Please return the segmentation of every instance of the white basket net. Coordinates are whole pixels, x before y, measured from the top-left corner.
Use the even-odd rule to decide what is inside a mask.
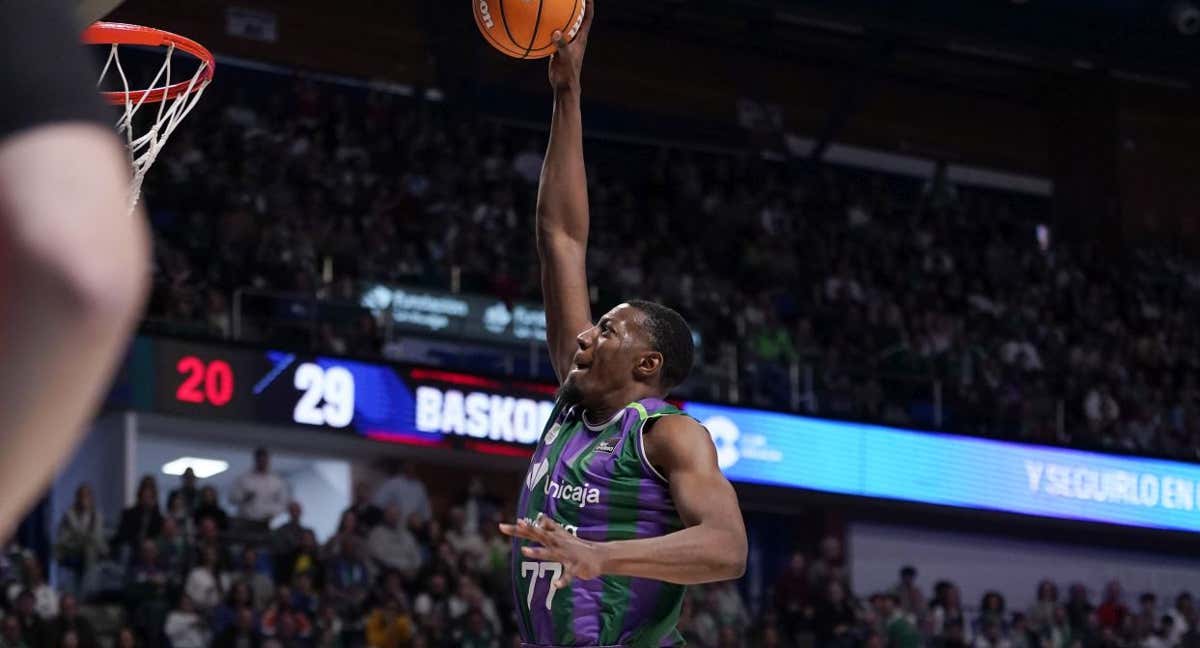
[[[129,193],[129,209],[131,213],[137,207],[144,177],[173,132],[197,104],[212,79],[204,77],[209,62],[201,60],[184,91],[172,98],[165,98],[160,101],[153,99],[166,96],[166,89],[172,85],[172,61],[177,45],[167,44],[165,60],[144,93],[138,96],[137,89],[131,89],[125,70],[120,59],[120,44],[112,44],[97,85],[102,88],[111,70],[120,78],[121,89],[115,92],[124,95],[123,114],[116,123],[118,132],[126,141],[133,173]],[[135,118],[146,104],[156,105],[149,110],[155,112],[146,131],[136,135]]]

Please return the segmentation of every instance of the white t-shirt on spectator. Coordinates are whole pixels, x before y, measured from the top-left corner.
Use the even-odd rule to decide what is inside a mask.
[[[418,480],[403,475],[399,475],[386,481],[379,486],[372,500],[373,504],[381,509],[385,509],[390,505],[394,504],[399,508],[402,524],[407,524],[410,517],[415,514],[419,520],[423,522],[429,520],[431,516],[429,501],[425,485]]]
[[[448,530],[445,534],[446,541],[456,553],[467,556],[477,565],[481,565],[488,555],[488,548],[479,534],[475,532]]]
[[[371,557],[383,567],[394,569],[404,572],[414,572],[421,566],[421,556],[420,549],[412,533],[402,523],[393,529],[382,523],[373,529],[368,537],[367,544]]]
[[[1141,642],[1141,648],[1170,648],[1175,644],[1167,638],[1161,637],[1156,633],[1152,633]]]
[[[34,597],[34,613],[40,618],[47,621],[52,620],[59,615],[59,595],[49,584],[42,584],[31,590]],[[9,601],[15,602],[17,597],[25,587],[19,583],[10,584],[7,592]]]
[[[260,473],[252,470],[238,477],[234,483],[230,496],[231,503],[237,507],[237,513],[240,518],[262,522],[266,522],[285,512],[290,499],[286,482],[273,472]],[[247,493],[254,496],[247,499]]]
[[[1109,421],[1118,419],[1120,416],[1120,407],[1111,396],[1102,395],[1100,391],[1096,389],[1091,389],[1087,395],[1085,400],[1084,407],[1085,414],[1090,421]]]
[[[194,612],[185,612],[178,610],[173,610],[167,616],[164,627],[164,632],[168,637],[173,648],[206,648],[209,644],[209,634],[207,626],[198,613]]]
[[[185,582],[184,591],[199,609],[210,610],[220,604],[223,592],[227,590],[229,585],[228,575],[220,575],[220,580],[208,569],[197,567],[190,571]]]
[[[994,643],[990,641],[982,634],[979,634],[972,643],[972,648],[1011,648],[1011,643],[1008,639],[1001,637]]]

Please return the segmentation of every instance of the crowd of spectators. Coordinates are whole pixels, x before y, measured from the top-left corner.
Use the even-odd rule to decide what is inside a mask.
[[[597,309],[632,296],[661,300],[683,311],[705,339],[696,381],[736,376],[742,402],[779,409],[800,408],[823,416],[1195,459],[1200,445],[1197,311],[1200,268],[1194,261],[1143,249],[1102,255],[1088,241],[1061,241],[1036,226],[1049,220],[1047,200],[957,186],[941,168],[925,182],[885,174],[766,160],[757,155],[698,153],[681,149],[596,141],[588,144],[592,232],[588,261]],[[487,120],[459,106],[230,68],[176,135],[146,183],[147,201],[157,234],[155,287],[148,317],[221,338],[231,335],[231,293],[242,286],[314,293],[327,300],[357,303],[360,281],[449,288],[513,299],[539,299],[532,219],[543,144],[538,134]],[[274,344],[315,344],[325,351],[377,357],[384,346],[383,324],[368,311],[352,310],[296,338],[284,326],[259,331]]]
[[[55,585],[48,583],[42,564],[31,554],[10,546],[0,558],[0,648],[94,648],[99,646],[183,648],[224,647],[518,648],[508,568],[510,545],[495,529],[509,504],[490,498],[476,478],[439,511],[410,463],[371,490],[359,483],[336,531],[322,542],[305,524],[302,503],[288,499],[273,510],[274,526],[243,516],[253,502],[273,498],[275,475],[264,452],[228,492],[229,512],[214,490],[186,472],[162,508],[156,478],[143,478],[136,503],[121,513],[113,534],[84,484],[54,533]],[[1097,605],[1084,585],[1072,584],[1064,598],[1051,579],[1037,584],[1036,602],[1027,610],[1008,610],[999,592],[985,592],[977,608],[964,603],[954,582],[940,580],[927,591],[913,567],[902,567],[896,586],[877,592],[854,592],[838,537],[826,536],[812,555],[798,550],[761,592],[750,592],[748,580],[691,587],[681,610],[679,629],[691,647],[708,648],[1198,648],[1200,641],[1192,595],[1186,591],[1161,600],[1153,593],[1141,593],[1135,608],[1127,607],[1119,583],[1109,583]]]

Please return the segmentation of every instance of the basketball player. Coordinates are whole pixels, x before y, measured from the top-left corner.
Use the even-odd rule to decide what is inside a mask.
[[[585,254],[589,225],[580,104],[580,72],[594,11],[589,1],[581,31],[569,46],[556,32],[557,53],[551,58],[549,74],[554,93],[553,120],[537,205],[537,237],[552,363],[561,383],[558,400],[531,462],[520,496],[517,523],[501,525],[501,531],[513,537],[512,580],[524,646],[620,646],[654,648],[684,644],[676,625],[686,585],[737,578],[743,575],[747,549],[745,530],[734,490],[719,470],[715,446],[704,427],[664,400],[670,390],[685,379],[693,361],[693,341],[687,324],[677,312],[658,304],[636,301],[621,304],[592,324],[585,270]]]
[[[129,165],[95,89],[97,74],[84,53],[73,7],[64,0],[0,0],[0,40],[11,55],[0,56],[0,85],[7,99],[0,103],[0,542],[7,537],[26,509],[43,490],[56,468],[71,452],[88,418],[92,415],[139,314],[146,293],[149,249],[144,215],[128,213]]]

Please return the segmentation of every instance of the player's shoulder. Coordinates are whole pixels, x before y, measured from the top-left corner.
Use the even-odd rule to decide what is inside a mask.
[[[656,418],[653,425],[644,432],[643,442],[647,459],[654,465],[662,469],[667,475],[677,469],[694,470],[710,465],[716,466],[715,447],[707,430],[696,419],[680,412],[665,415]]]
[[[651,443],[651,439],[657,437],[656,443],[672,444],[677,443],[688,443],[701,439],[709,439],[708,431],[694,418],[682,411],[676,411],[657,416],[649,420],[643,432],[647,443]]]

